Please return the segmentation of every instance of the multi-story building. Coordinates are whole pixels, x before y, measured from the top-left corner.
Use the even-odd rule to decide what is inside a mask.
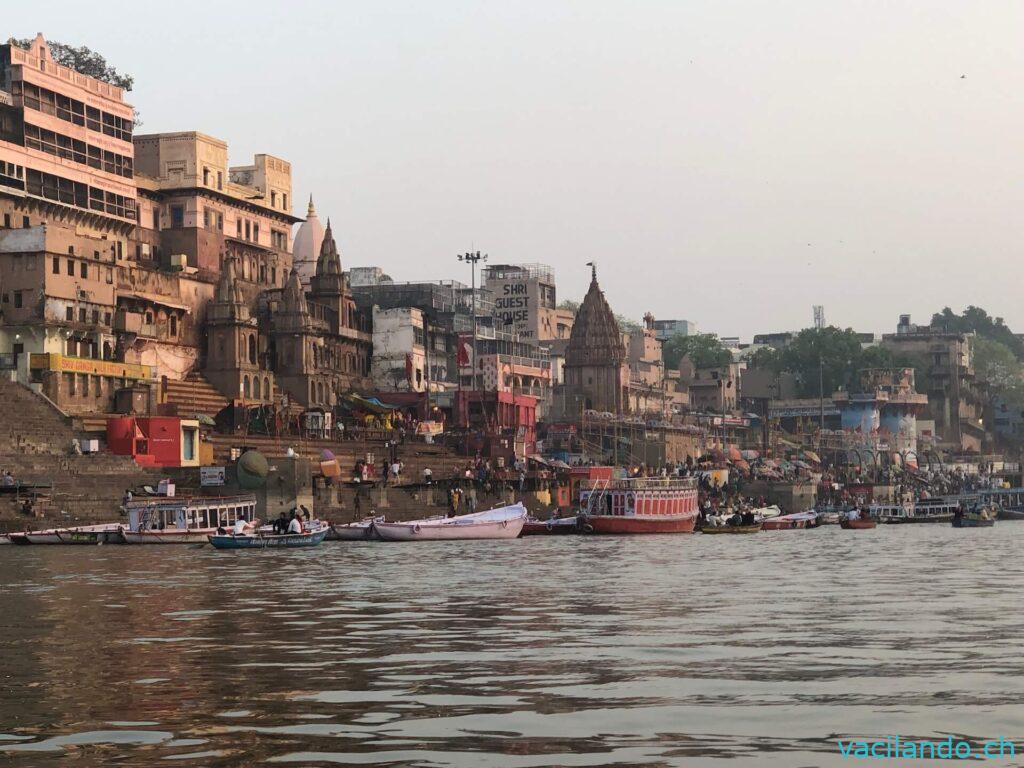
[[[294,287],[291,231],[294,223],[290,163],[261,153],[247,166],[229,166],[226,142],[194,131],[133,136],[133,111],[120,88],[54,64],[45,40],[39,35],[26,51],[11,43],[0,47],[0,354],[14,360],[21,380],[36,383],[51,399],[70,411],[111,411],[116,390],[142,383],[158,402],[163,380],[204,373],[227,398],[244,402],[269,403],[278,390],[302,406],[333,406],[344,391],[368,383],[371,338],[368,318],[356,310],[329,227],[318,238],[322,243],[306,290]]]
[[[686,320],[656,320],[654,323],[654,329],[657,339],[661,341],[665,341],[676,335],[691,336],[698,334],[696,323]]]
[[[65,356],[87,352],[99,359],[110,359],[114,348],[113,331],[115,266],[127,253],[136,218],[132,106],[125,102],[122,89],[54,63],[44,37],[38,35],[27,50],[10,43],[0,46],[0,231],[0,352],[12,354],[21,380],[30,378],[30,354],[49,355],[57,369],[54,374],[67,373]]]
[[[927,375],[928,416],[935,421],[936,436],[940,446],[956,451],[982,452],[988,436],[984,424],[984,412],[987,401],[987,384],[976,380],[973,359],[973,334],[946,331],[940,328],[913,325],[909,315],[901,315],[895,334],[883,335],[882,345],[896,353],[914,358],[920,363]]]
[[[495,318],[495,326],[515,334],[522,340],[535,344],[560,337],[556,309],[556,294],[554,272],[551,267],[542,264],[492,265],[483,268],[483,284],[493,297]]]

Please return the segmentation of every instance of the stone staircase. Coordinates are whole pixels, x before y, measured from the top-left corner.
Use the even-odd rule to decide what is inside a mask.
[[[43,398],[24,386],[7,380],[0,380],[0,401],[4,406],[4,416],[0,423],[0,472],[9,471],[20,484],[38,487],[33,494],[35,520],[22,514],[19,500],[7,494],[0,496],[0,530],[19,530],[27,526],[68,525],[117,519],[119,504],[125,489],[158,482],[159,473],[141,469],[130,458],[108,454],[76,455],[70,449],[76,434],[69,419]]]
[[[199,372],[193,371],[188,374],[184,380],[167,380],[164,389],[164,403],[173,408],[177,415],[188,418],[201,414],[213,417],[228,404],[228,400]]]

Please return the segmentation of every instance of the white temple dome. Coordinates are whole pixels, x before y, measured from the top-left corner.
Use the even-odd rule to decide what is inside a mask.
[[[293,257],[294,269],[298,274],[303,285],[308,285],[310,280],[315,274],[317,261],[319,257],[326,230],[318,218],[311,195],[306,220],[300,225],[293,242]]]

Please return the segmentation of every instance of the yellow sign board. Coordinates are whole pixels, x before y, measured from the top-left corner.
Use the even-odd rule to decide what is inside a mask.
[[[33,353],[30,357],[30,368],[61,372],[71,372],[118,378],[138,380],[148,380],[152,378],[152,369],[148,366],[144,366],[111,361],[66,356],[58,353]]]

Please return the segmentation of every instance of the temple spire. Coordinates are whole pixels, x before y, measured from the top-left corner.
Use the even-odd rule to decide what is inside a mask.
[[[312,194],[310,194],[307,213],[307,218],[316,215],[316,211],[314,205],[313,198]]]

